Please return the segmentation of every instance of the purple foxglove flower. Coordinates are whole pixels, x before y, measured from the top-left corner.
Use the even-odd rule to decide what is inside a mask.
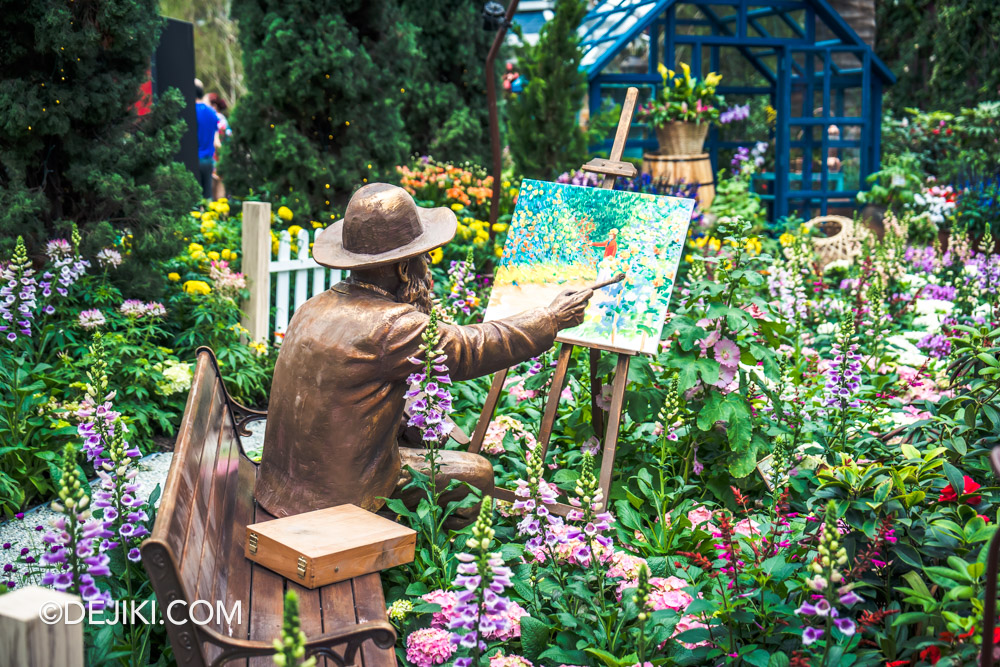
[[[838,630],[847,637],[851,637],[855,632],[856,627],[854,621],[848,618],[835,619],[834,623]]]
[[[808,646],[821,639],[824,633],[821,628],[806,627],[803,632],[803,637],[802,641],[803,645]]]
[[[839,601],[843,606],[849,607],[857,603],[862,601],[863,598],[855,593],[853,590],[847,592],[840,596]]]

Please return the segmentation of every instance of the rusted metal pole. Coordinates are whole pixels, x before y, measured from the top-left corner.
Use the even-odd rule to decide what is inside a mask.
[[[491,148],[493,160],[493,185],[489,221],[490,225],[489,234],[491,242],[494,236],[493,226],[497,221],[499,213],[499,202],[501,190],[502,172],[502,152],[500,141],[496,83],[496,74],[494,68],[494,63],[505,37],[507,29],[511,23],[520,0],[511,0],[506,13],[503,24],[498,29],[486,60],[487,93],[489,116],[489,127],[491,138]]]

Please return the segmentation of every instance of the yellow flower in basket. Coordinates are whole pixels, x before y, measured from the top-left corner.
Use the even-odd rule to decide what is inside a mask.
[[[291,221],[293,218],[293,212],[286,206],[280,206],[277,212],[278,217],[286,221]]]
[[[211,292],[211,288],[208,283],[200,280],[191,280],[183,283],[183,290],[187,293],[193,295],[206,295]]]

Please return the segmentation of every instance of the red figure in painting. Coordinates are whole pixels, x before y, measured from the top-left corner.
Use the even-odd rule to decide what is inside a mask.
[[[591,243],[591,246],[605,249],[603,256],[604,259],[611,257],[613,258],[616,254],[617,250],[617,240],[618,230],[614,228],[610,230],[608,238],[604,243]]]

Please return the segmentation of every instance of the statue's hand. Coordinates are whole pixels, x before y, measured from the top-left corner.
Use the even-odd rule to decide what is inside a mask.
[[[554,313],[559,330],[576,326],[582,323],[585,309],[594,292],[590,288],[580,290],[567,290],[559,294],[552,302],[549,307]]]

